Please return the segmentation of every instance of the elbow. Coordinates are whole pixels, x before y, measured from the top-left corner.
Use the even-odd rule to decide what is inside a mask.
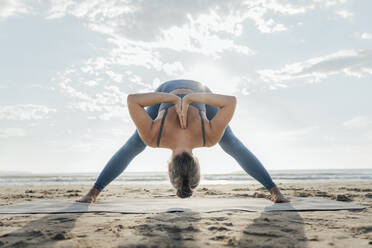
[[[129,104],[134,102],[134,98],[135,98],[134,94],[129,94],[127,97],[127,102],[128,106]]]
[[[224,104],[221,106],[218,107],[222,108],[226,107],[230,108],[234,108],[234,110],[237,102],[237,98],[234,96],[227,96],[227,98],[225,98]]]
[[[234,112],[236,107],[237,102],[237,98],[235,96],[231,96],[231,102],[230,107],[231,105],[232,112]]]
[[[237,100],[238,99],[234,96],[231,96],[231,102],[233,106],[236,106]]]

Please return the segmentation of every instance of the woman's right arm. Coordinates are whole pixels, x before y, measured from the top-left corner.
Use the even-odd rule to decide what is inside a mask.
[[[208,93],[194,93],[186,95],[183,99],[182,106],[184,126],[186,125],[187,109],[183,107],[188,105],[192,102],[199,102],[219,107],[219,110],[215,116],[209,121],[209,125],[211,130],[214,134],[220,134],[215,137],[219,140],[222,136],[226,127],[231,120],[233,116],[235,110],[236,104],[236,97],[234,96],[225,95]]]
[[[160,103],[167,102],[171,102],[178,106],[180,111],[181,100],[177,95],[166,93],[157,92],[153,93],[147,93],[131,94],[127,96],[127,102],[130,115],[135,124],[140,135],[142,139],[146,144],[151,146],[154,137],[153,122],[152,118],[148,115],[144,107]]]

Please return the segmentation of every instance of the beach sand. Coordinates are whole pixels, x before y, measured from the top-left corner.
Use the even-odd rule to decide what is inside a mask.
[[[239,211],[228,211],[209,213],[189,212],[146,214],[94,213],[60,214],[32,214],[0,215],[0,247],[318,247],[372,247],[372,182],[338,182],[336,183],[299,183],[277,184],[285,195],[304,197],[315,196],[329,199],[350,201],[367,206],[365,210],[351,211],[347,210],[335,211],[283,212],[269,212],[255,213]],[[89,185],[40,185],[38,186],[0,186],[0,205],[13,204],[28,201],[55,200],[75,201],[89,190]],[[170,185],[135,185],[129,186],[109,185],[99,197],[98,201],[128,197],[153,198],[175,196],[175,192]],[[200,185],[192,196],[205,197],[240,197],[249,199],[267,197],[268,193],[258,184],[242,185],[231,184],[227,185]]]

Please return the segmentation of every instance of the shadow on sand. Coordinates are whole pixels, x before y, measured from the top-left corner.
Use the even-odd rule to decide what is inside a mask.
[[[73,238],[72,234],[69,232],[74,228],[76,220],[84,213],[60,213],[56,214],[54,213],[52,214],[48,214],[41,218],[31,221],[25,225],[18,229],[9,233],[0,236],[0,247],[54,247],[58,241],[63,240],[67,240]],[[70,208],[79,203],[72,203],[66,208]],[[82,212],[88,209],[88,204],[86,204],[86,209],[82,209]]]
[[[263,248],[286,247],[307,248],[307,239],[304,230],[304,222],[298,212],[294,211],[277,211],[275,212],[262,212],[259,217],[253,220],[251,224],[243,229],[238,239],[232,238],[229,233],[222,234],[216,238],[224,237],[220,239],[216,239],[215,234],[208,233],[204,235],[213,237],[209,240],[203,239],[203,232],[200,227],[201,217],[198,212],[160,213],[145,217],[146,219],[145,223],[133,227],[141,238],[134,243],[120,246],[121,247],[202,247],[209,243],[210,247],[258,247]],[[208,230],[214,230],[213,226],[209,226]],[[221,225],[215,225],[216,228]],[[221,219],[226,220],[223,216]],[[290,203],[289,205],[294,210]]]
[[[145,217],[146,221],[144,224],[135,226],[137,233],[142,236],[142,240],[136,243],[135,246],[130,245],[126,246],[119,246],[122,247],[202,247],[198,240],[197,235],[200,235],[199,224],[201,218],[198,212],[170,212],[166,213],[158,213]]]
[[[298,212],[294,211],[275,211],[271,212],[262,212],[258,218],[254,219],[252,224],[248,225],[243,231],[241,236],[237,244],[237,247],[257,247],[268,248],[281,247],[279,248],[290,247],[303,248],[307,247],[307,240],[304,229],[304,222]],[[291,204],[287,202],[293,210],[294,210]]]

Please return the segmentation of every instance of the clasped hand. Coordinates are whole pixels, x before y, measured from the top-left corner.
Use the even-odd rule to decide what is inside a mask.
[[[176,112],[178,116],[180,123],[181,128],[185,129],[187,126],[187,113],[189,105],[189,102],[187,96],[186,96],[183,98],[181,98],[177,96],[177,99],[174,104],[175,104]]]

